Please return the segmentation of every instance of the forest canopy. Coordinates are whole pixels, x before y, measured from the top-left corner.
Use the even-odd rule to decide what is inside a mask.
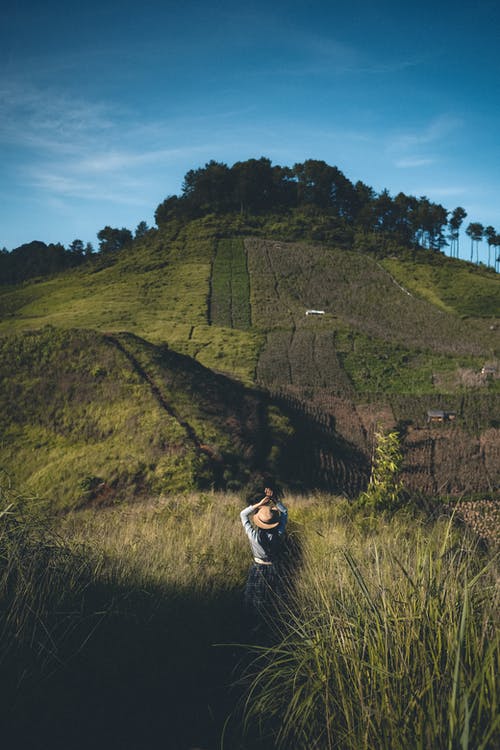
[[[170,196],[157,207],[155,218],[159,227],[173,218],[196,217],[212,212],[219,213],[237,212],[241,214],[282,213],[294,209],[311,209],[328,216],[338,225],[369,232],[393,232],[402,243],[417,243],[421,246],[438,249],[447,244],[444,234],[449,212],[442,205],[431,202],[425,196],[418,198],[400,192],[393,198],[386,189],[378,194],[371,187],[360,181],[353,183],[336,167],[319,160],[307,160],[292,167],[273,166],[267,157],[235,163],[232,167],[212,160],[203,167],[188,172],[185,176],[181,196]]]

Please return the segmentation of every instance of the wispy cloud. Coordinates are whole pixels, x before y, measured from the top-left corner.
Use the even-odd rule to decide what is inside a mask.
[[[411,169],[433,165],[437,161],[436,150],[440,150],[446,139],[463,125],[462,120],[449,114],[443,114],[436,117],[419,129],[392,132],[388,137],[386,144],[386,152],[393,162],[394,166],[400,169],[407,168]]]
[[[391,145],[394,150],[406,150],[426,145],[432,144],[445,138],[453,131],[462,126],[463,122],[460,118],[447,114],[443,114],[435,118],[423,127],[415,130],[394,133],[391,138]]]
[[[416,168],[433,164],[435,160],[433,158],[425,157],[410,157],[406,158],[402,158],[395,161],[395,166],[399,168]]]
[[[185,119],[182,129],[173,121],[143,121],[121,108],[105,103],[88,101],[53,90],[40,90],[15,82],[0,87],[0,146],[5,152],[13,154],[13,176],[21,184],[35,188],[49,198],[72,198],[140,204],[145,202],[141,195],[150,193],[155,169],[184,161],[197,162],[200,154],[217,150],[199,137],[185,144],[190,125]],[[172,141],[172,146],[164,147],[165,141]],[[199,128],[203,134],[207,128]],[[115,146],[119,141],[121,148]]]
[[[59,92],[47,89],[43,90],[27,86],[23,81],[14,81],[9,84],[4,83],[0,90],[0,142],[36,149],[48,149],[71,151],[85,144],[90,144],[97,136],[110,131],[114,125],[109,106],[66,96]]]

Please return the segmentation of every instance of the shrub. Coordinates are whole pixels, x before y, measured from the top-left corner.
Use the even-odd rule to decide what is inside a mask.
[[[379,430],[373,435],[376,442],[374,452],[371,474],[367,490],[359,496],[362,503],[377,510],[395,510],[401,505],[403,487],[400,477],[403,461],[403,457],[400,447],[399,436],[396,431],[386,432]]]

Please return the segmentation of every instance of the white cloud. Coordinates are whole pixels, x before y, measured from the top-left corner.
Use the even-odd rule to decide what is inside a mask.
[[[423,166],[427,166],[434,163],[434,159],[427,157],[409,157],[407,158],[401,158],[395,162],[395,166],[399,168],[415,168]]]
[[[194,143],[190,143],[189,133],[193,126],[186,118],[180,128],[176,122],[145,122],[130,118],[128,112],[101,102],[90,102],[53,90],[39,90],[15,81],[0,86],[0,148],[11,156],[12,181],[25,187],[30,186],[40,191],[47,201],[52,197],[108,201],[125,204],[147,204],[143,196],[155,191],[155,167],[191,160],[197,163],[200,154],[216,153],[215,144],[199,142],[209,127],[196,126],[199,136]],[[163,147],[165,142],[173,141],[169,148]]]
[[[419,129],[392,132],[387,138],[385,150],[396,168],[416,168],[430,166],[437,161],[435,154],[436,150],[441,151],[443,143],[451,134],[463,125],[462,120],[449,114],[443,114],[436,117]]]
[[[397,132],[391,135],[390,148],[395,151],[405,151],[417,147],[424,146],[438,142],[449,135],[453,131],[462,126],[463,122],[461,119],[447,114],[443,114],[433,119],[423,129],[401,132]]]

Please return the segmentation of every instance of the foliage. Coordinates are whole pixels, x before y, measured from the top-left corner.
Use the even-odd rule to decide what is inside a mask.
[[[472,264],[455,261],[448,261],[444,263],[429,263],[420,256],[411,265],[395,258],[383,260],[383,266],[406,288],[413,293],[425,299],[447,312],[455,312],[462,316],[495,317],[498,313],[498,279],[493,271],[487,272]]]
[[[0,406],[3,416],[0,432],[0,464],[14,474],[18,483],[48,498],[55,507],[105,505],[154,492],[179,491],[208,487],[241,487],[255,474],[264,470],[269,460],[271,431],[277,441],[288,439],[271,421],[263,396],[165,347],[158,347],[130,335],[101,335],[87,331],[46,328],[41,331],[0,340]]]
[[[123,228],[119,229],[106,226],[96,234],[99,241],[99,250],[104,253],[111,252],[115,252],[123,248],[133,240],[132,234],[129,229]],[[145,230],[142,226],[140,231],[138,226],[139,233],[145,234]]]
[[[91,577],[91,561],[74,546],[70,547],[53,528],[46,508],[36,496],[21,495],[13,486],[8,475],[3,470],[0,474],[0,632],[0,661],[2,665],[2,678],[0,684],[0,696],[3,733],[6,731],[5,718],[15,705],[20,695],[27,694],[61,667],[64,662],[80,650],[105,617],[106,612],[87,608],[86,593]]]
[[[217,325],[233,328],[249,328],[251,324],[250,315],[250,282],[247,269],[245,249],[242,240],[219,240],[217,244],[216,253],[213,265],[211,281],[211,295],[209,308],[211,321]]]
[[[329,222],[341,232],[351,231],[350,245],[353,229],[391,234],[404,244],[417,242],[434,250],[439,249],[444,245],[443,229],[447,223],[447,212],[444,207],[430,202],[425,196],[418,199],[400,193],[393,199],[385,189],[377,196],[372,188],[359,182],[354,185],[338,168],[320,160],[309,159],[290,167],[272,166],[270,159],[263,157],[236,163],[231,167],[213,160],[204,166],[188,172],[185,176],[181,196],[171,196],[158,206],[155,217],[159,226],[173,219],[202,216],[212,212],[219,213],[235,212],[253,214],[274,212],[283,214],[295,209],[314,209],[310,215],[319,218],[320,222]],[[308,237],[315,239],[327,239],[322,232],[319,236],[309,218]]]
[[[82,264],[86,259],[89,253],[80,240],[74,240],[67,250],[59,243],[49,244],[39,241],[35,241],[24,244],[14,249],[10,252],[0,252],[0,285],[7,284],[15,284],[34,277],[57,273]]]
[[[368,507],[380,511],[388,510],[393,512],[401,505],[403,488],[400,476],[403,462],[403,456],[400,446],[400,437],[396,431],[385,432],[379,429],[374,435],[375,442],[370,479],[367,490],[360,497],[360,501]]]

